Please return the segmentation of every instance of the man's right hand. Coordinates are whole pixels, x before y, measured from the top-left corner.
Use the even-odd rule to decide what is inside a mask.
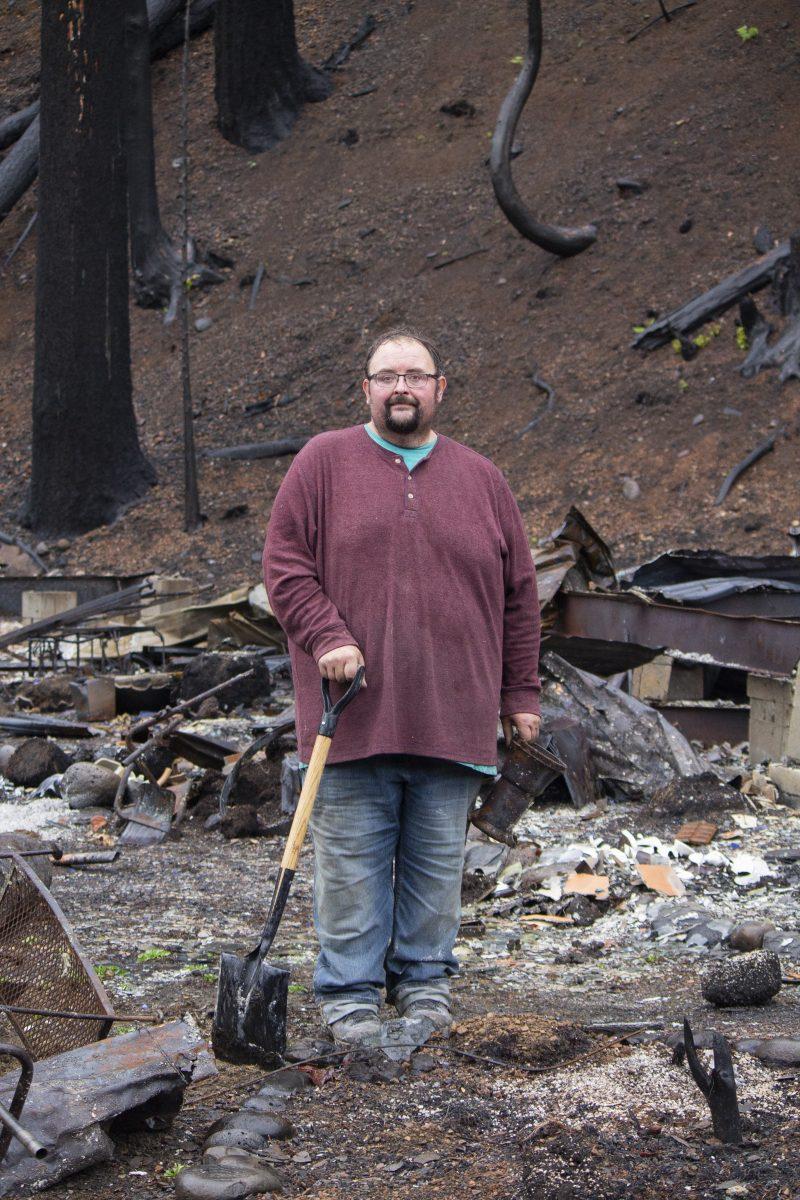
[[[354,645],[345,645],[334,649],[322,655],[318,661],[318,666],[322,677],[343,684],[349,683],[355,678],[358,668],[364,666],[364,658],[359,648]],[[361,685],[366,688],[366,678]]]

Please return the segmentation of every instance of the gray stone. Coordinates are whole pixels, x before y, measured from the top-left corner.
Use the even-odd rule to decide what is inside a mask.
[[[325,1038],[309,1038],[294,1043],[287,1047],[284,1056],[285,1060],[291,1063],[315,1061],[320,1060],[324,1061],[336,1048],[334,1042]]]
[[[266,1139],[284,1139],[294,1136],[294,1128],[286,1118],[275,1114],[264,1114],[243,1110],[236,1113],[230,1114],[218,1121],[210,1130],[211,1135],[223,1129],[246,1131]]]
[[[213,324],[213,320],[211,317],[205,316],[196,319],[194,323],[195,330],[199,332],[207,331]]]
[[[242,1111],[249,1111],[261,1114],[285,1110],[286,1104],[279,1094],[269,1096],[257,1095],[246,1100],[242,1106]]]
[[[71,759],[56,742],[46,738],[28,738],[18,745],[9,761],[5,770],[6,777],[16,786],[35,788],[51,775],[64,773],[70,764]]]
[[[178,1200],[241,1200],[245,1197],[270,1192],[282,1191],[282,1180],[271,1168],[265,1167],[254,1168],[244,1164],[226,1165],[211,1162],[195,1167],[188,1167],[175,1178],[175,1195]]]
[[[623,480],[622,489],[624,497],[631,501],[638,499],[641,494],[641,488],[637,481],[630,477],[625,477]]]
[[[62,781],[62,794],[72,809],[80,809],[88,807],[112,807],[119,780],[115,772],[91,762],[76,762],[65,771]]]
[[[207,1148],[215,1146],[237,1147],[250,1151],[257,1151],[263,1148],[267,1141],[265,1137],[248,1130],[228,1127],[218,1130],[210,1135],[205,1144]]]
[[[762,948],[766,934],[775,929],[774,923],[767,921],[745,921],[734,927],[728,937],[728,943],[734,949],[740,951],[750,951]]]
[[[757,1057],[766,1064],[783,1067],[800,1065],[800,1039],[775,1037],[762,1039],[742,1039],[737,1042],[737,1050],[749,1052]]]
[[[307,1073],[291,1068],[286,1068],[269,1075],[269,1081],[260,1090],[258,1094],[262,1096],[268,1096],[283,1093],[290,1093],[306,1089],[313,1084]]]
[[[770,950],[792,961],[800,961],[800,935],[792,931],[775,930],[765,934],[763,945],[764,949]]]
[[[766,1003],[779,992],[781,985],[781,965],[778,956],[773,952],[766,950],[756,950],[734,957],[727,958],[713,964],[703,975],[701,980],[703,997],[709,1002],[719,1007],[739,1007]]]

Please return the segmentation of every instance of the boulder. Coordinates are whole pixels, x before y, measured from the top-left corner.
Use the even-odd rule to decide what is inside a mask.
[[[754,950],[747,953],[721,960],[711,965],[701,978],[703,998],[718,1007],[737,1007],[764,1004],[773,998],[780,990],[782,974],[780,960],[774,952],[766,950]]]
[[[89,762],[76,762],[65,771],[62,780],[62,795],[67,799],[70,809],[80,809],[90,807],[112,807],[119,781],[118,775],[108,768]]]
[[[282,1191],[282,1181],[276,1172],[267,1166],[252,1167],[246,1164],[227,1165],[211,1162],[207,1162],[199,1166],[185,1168],[175,1179],[175,1195],[178,1200],[240,1200],[249,1196]]]
[[[228,710],[238,705],[249,705],[266,700],[271,690],[271,679],[269,669],[263,655],[252,653],[228,652],[214,652],[200,655],[192,661],[184,671],[180,687],[180,700],[190,699],[235,676],[252,669],[253,674],[239,683],[229,687],[217,694],[217,699],[221,709]]]
[[[34,788],[53,775],[65,772],[72,760],[55,741],[45,738],[28,738],[18,745],[10,759],[5,770],[6,777],[16,786]]]
[[[800,1039],[776,1037],[761,1039],[742,1039],[737,1042],[737,1050],[749,1052],[757,1057],[767,1065],[783,1067],[795,1067],[800,1065]]]
[[[746,921],[734,926],[728,937],[728,943],[734,949],[740,951],[750,951],[762,948],[764,941],[765,935],[776,928],[771,921]]]

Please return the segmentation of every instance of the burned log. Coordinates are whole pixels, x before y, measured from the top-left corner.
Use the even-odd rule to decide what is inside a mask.
[[[206,450],[203,457],[243,460],[277,457],[297,453],[311,438],[304,436],[299,436],[270,442],[245,444],[231,447]]]
[[[19,139],[38,114],[39,110],[39,102],[38,100],[27,107],[9,115],[0,122],[0,150],[6,149]]]
[[[0,166],[0,222],[6,217],[36,178],[38,171],[39,147],[39,120],[37,115],[8,153]]]
[[[522,236],[551,253],[565,257],[576,255],[596,241],[597,228],[591,224],[580,227],[563,227],[541,223],[535,218],[520,196],[513,181],[511,170],[511,151],[517,124],[535,82],[540,64],[543,38],[540,0],[528,0],[528,44],[521,70],[503,102],[493,136],[490,158],[490,175],[498,204],[512,225]]]
[[[631,344],[633,348],[648,351],[656,349],[697,329],[710,319],[724,312],[748,295],[765,287],[773,281],[779,267],[789,256],[791,243],[787,240],[740,271],[728,276],[709,290],[695,297],[654,322],[636,336]]]
[[[377,21],[373,15],[368,14],[362,21],[352,38],[347,41],[336,51],[329,56],[323,64],[323,68],[330,71],[340,69],[349,58],[353,51],[366,41],[369,36],[377,29]]]

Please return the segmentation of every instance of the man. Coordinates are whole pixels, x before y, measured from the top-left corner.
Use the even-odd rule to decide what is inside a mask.
[[[313,984],[325,1020],[338,1041],[355,1042],[378,1034],[381,989],[403,1018],[427,1017],[443,1033],[450,1030],[449,978],[458,970],[453,948],[460,920],[460,891],[467,813],[482,781],[496,773],[498,709],[508,741],[513,727],[525,741],[538,736],[539,611],[532,559],[519,510],[500,470],[480,455],[433,430],[446,387],[440,355],[430,340],[401,328],[382,336],[369,350],[363,384],[370,422],[314,437],[295,458],[274,501],[264,553],[265,584],[273,610],[288,636],[294,677],[300,759],[307,763],[321,716],[320,675],[344,685],[365,665],[365,685],[338,724],[311,823],[315,851],[314,914],[320,949]]]

